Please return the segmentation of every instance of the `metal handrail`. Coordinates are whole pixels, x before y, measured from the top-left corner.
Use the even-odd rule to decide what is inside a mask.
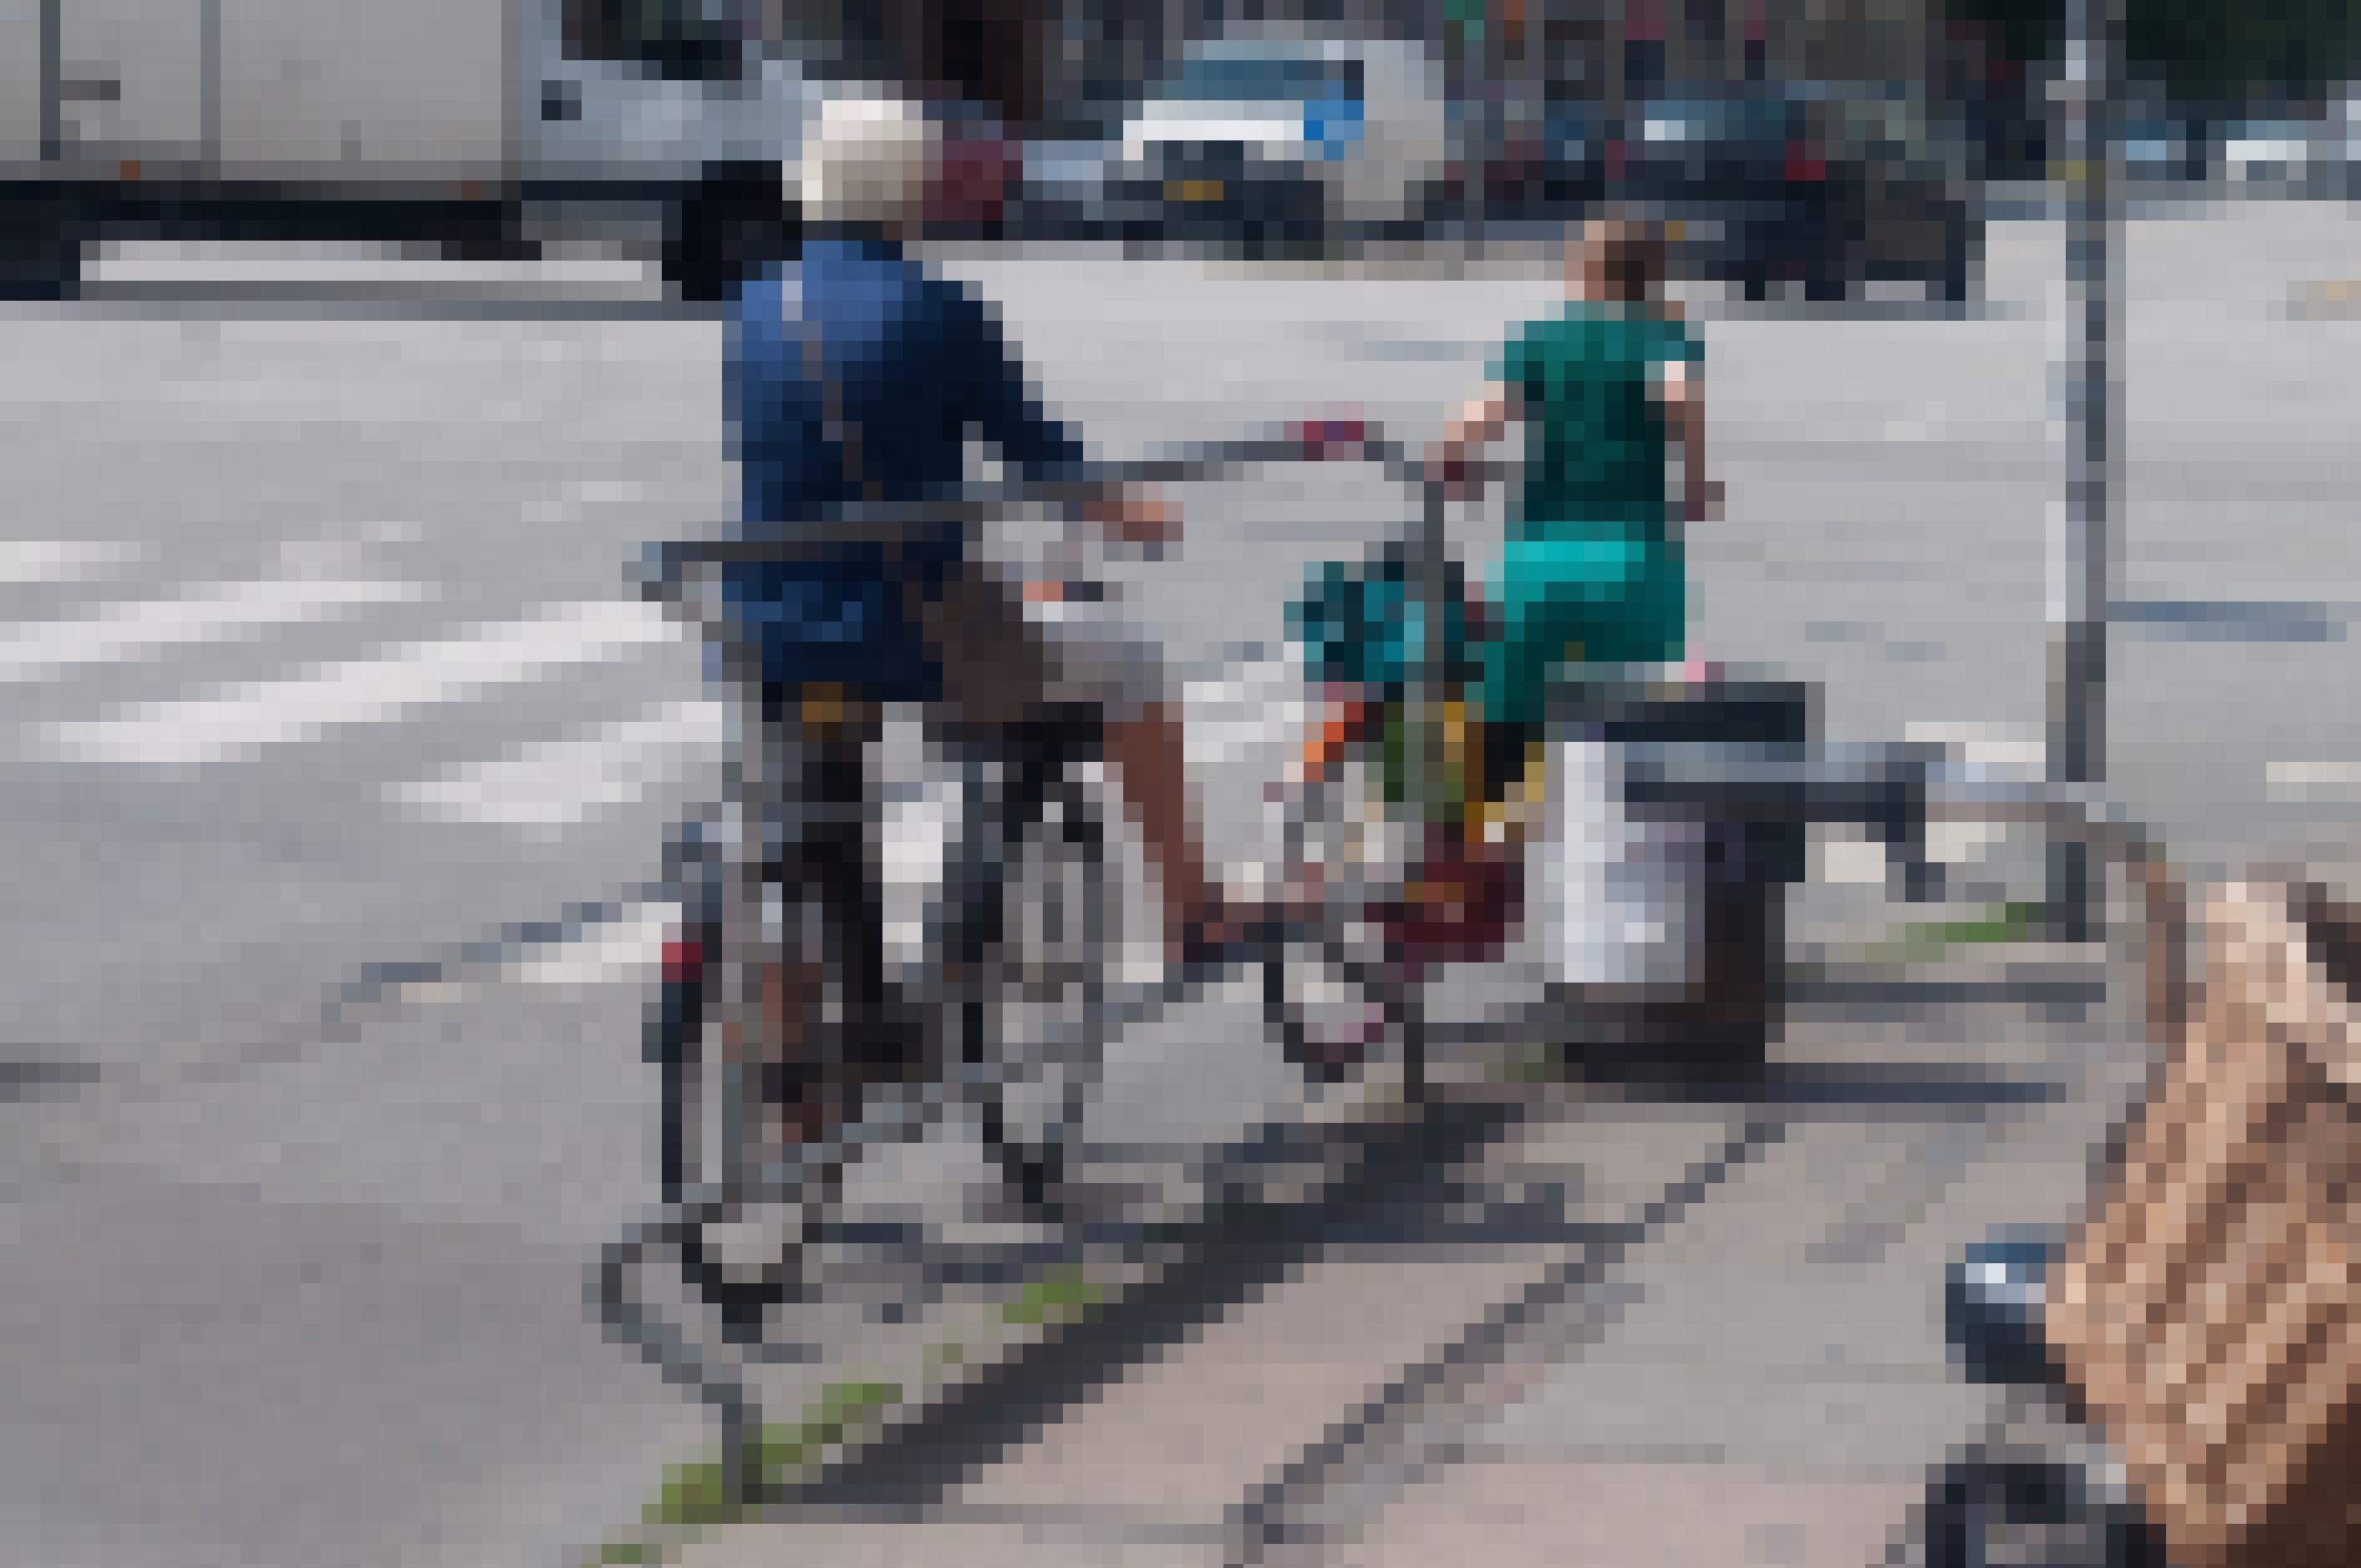
[[[2047,783],[1960,761],[1937,748],[1907,743],[1823,748],[1798,759],[1726,755],[1701,759],[1683,747],[1634,748],[1626,787],[1634,805],[1671,806],[1744,820],[1848,824],[1895,829],[1922,842],[1924,827],[1934,822],[2032,825],[2086,846],[2120,869],[2139,899],[2147,1028],[2158,1045],[2179,1045],[2190,1021],[2188,894],[2158,834],[2092,786]]]

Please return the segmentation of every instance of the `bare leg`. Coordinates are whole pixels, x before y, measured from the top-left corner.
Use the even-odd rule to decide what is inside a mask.
[[[810,1021],[816,1016],[824,987],[824,970],[818,962],[771,959],[757,964],[763,1037],[757,1042],[745,1042],[738,1017],[725,1011],[721,1036],[728,1052],[752,1051],[766,1125],[762,1134],[778,1153],[789,1154],[824,1140],[842,1120],[829,1085],[805,1069]]]
[[[1168,932],[1177,939],[1194,923],[1218,917],[1213,881],[1188,803],[1183,732],[1180,719],[1166,704],[1149,705],[1137,718],[1109,719],[1105,747],[1119,786],[1143,835],[1148,854],[1159,873]]]
[[[773,960],[763,963],[760,971],[763,1009],[767,1033],[782,1064],[798,1064],[807,1058],[807,1025],[818,1011],[824,981],[822,965],[812,960],[784,961]],[[830,1091],[840,1088],[788,1069],[774,1111],[780,1145],[786,1149],[816,1143],[827,1135],[837,1118]]]

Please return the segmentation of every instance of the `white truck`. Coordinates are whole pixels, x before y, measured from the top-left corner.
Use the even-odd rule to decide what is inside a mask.
[[[429,244],[462,255],[524,251],[555,232],[597,232],[663,245],[667,274],[689,294],[711,292],[711,269],[734,225],[759,229],[820,90],[785,49],[760,43],[746,5],[707,0],[0,0],[0,294],[70,294],[92,247],[117,238],[241,238]]]

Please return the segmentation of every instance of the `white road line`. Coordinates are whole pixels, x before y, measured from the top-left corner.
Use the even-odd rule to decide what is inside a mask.
[[[396,582],[281,579],[234,584],[203,585],[170,598],[111,605],[95,615],[36,623],[0,640],[0,684],[32,681],[77,666],[125,662],[179,647],[231,641],[278,627],[324,619],[337,611],[368,605],[420,601],[426,592],[420,585]]]
[[[509,977],[523,984],[577,986],[650,979],[661,957],[662,948],[679,916],[674,905],[652,903],[641,905],[626,918],[600,927],[554,950],[518,963]]]
[[[2322,762],[2279,761],[2268,763],[2266,773],[2267,790],[2272,798],[2284,801],[2300,801],[2324,797],[2347,798],[2361,789],[2361,764]]]
[[[488,764],[477,764],[431,781],[398,785],[386,791],[389,802],[438,821],[542,828],[572,826],[598,812],[635,804],[661,776],[697,753],[717,751],[726,740],[730,711],[722,701],[706,700],[675,704],[637,718],[609,724],[584,737],[541,745]]]
[[[145,548],[124,541],[0,541],[0,585],[51,585],[83,580],[102,575],[114,568],[136,564],[147,555]]]
[[[676,641],[683,633],[656,608],[628,601],[593,601],[554,607],[533,620],[480,627],[458,638],[392,647],[380,656],[334,664],[309,677],[240,685],[215,697],[137,705],[107,718],[44,725],[39,738],[55,756],[89,762],[181,769],[228,761],[267,747],[313,740],[322,730],[401,718],[418,708],[472,698],[486,686],[527,683],[558,668],[614,660],[640,648]]]
[[[538,526],[582,521],[586,507],[636,504],[644,499],[645,487],[634,481],[593,479],[569,482],[553,495],[538,497],[523,504],[522,521]]]

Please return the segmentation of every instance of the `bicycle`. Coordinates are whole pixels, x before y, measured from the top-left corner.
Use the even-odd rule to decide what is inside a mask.
[[[1768,762],[1797,760],[1809,741],[1813,705],[1805,687],[1686,670],[1671,676],[1589,670],[1561,679],[1552,698],[1552,741],[1543,754],[1506,757],[1453,696],[1474,678],[1489,617],[1448,559],[1436,565],[1450,486],[1499,477],[1500,467],[1477,465],[1462,475],[1431,475],[1372,430],[1360,446],[1426,492],[1425,538],[1389,543],[1354,590],[1383,585],[1378,604],[1388,614],[1422,554],[1421,599],[1446,605],[1442,642],[1403,661],[1422,666],[1329,684],[1328,695],[1343,718],[1308,746],[1301,774],[1283,797],[1286,876],[1296,907],[1264,970],[1264,1012],[1290,1058],[1318,1086],[1340,1083],[1391,1045],[1400,1046],[1407,1078],[1422,1069],[1423,1035],[1413,998],[1444,965],[1497,961],[1529,917],[1528,891],[1544,891],[1553,922],[1664,927],[1653,940],[1553,932],[1562,948],[1544,1023],[1564,1045],[1578,1037],[1596,1069],[1748,1070],[1759,1065],[1776,1021],[1784,886],[1802,877],[1806,849],[1800,823],[1739,822],[1671,804],[1636,810],[1625,797],[1621,768],[1668,750]],[[1424,816],[1384,753],[1417,746],[1413,691],[1422,683],[1441,698],[1438,812]],[[1922,850],[1895,823],[1887,834],[1912,902],[1937,895]],[[1582,851],[1538,873],[1525,862],[1555,831]],[[1352,643],[1387,635],[1369,625],[1339,627],[1329,611],[1330,641]]]
[[[811,1284],[794,1276],[797,1247],[769,1226],[732,1247],[716,1241],[754,1206],[785,1199],[822,1212],[834,1206],[844,1168],[866,1148],[918,1135],[953,1103],[972,1113],[997,1175],[1028,1217],[1055,1224],[1068,1216],[1081,1121],[1099,1085],[1111,999],[1108,956],[1120,938],[1109,857],[1115,836],[1092,773],[1101,756],[1099,715],[1077,705],[1049,710],[1010,735],[998,755],[970,747],[961,757],[961,831],[944,856],[946,892],[923,946],[945,958],[950,984],[916,996],[857,957],[853,933],[874,932],[880,914],[871,891],[845,870],[867,830],[866,804],[840,788],[857,772],[829,767],[810,714],[764,716],[754,652],[688,576],[726,562],[789,559],[805,547],[773,542],[659,546],[642,572],[642,587],[721,642],[746,735],[763,738],[733,763],[730,801],[714,828],[693,822],[676,833],[670,859],[684,908],[683,926],[669,943],[645,1051],[661,1068],[661,1179],[686,1279],[738,1341],[759,1341],[768,1312]],[[811,944],[830,992],[816,1059],[843,1069],[856,1019],[916,1040],[900,1069],[856,1087],[873,1100],[836,1137],[752,1179],[745,1122],[754,1106],[780,1100],[780,1082],[725,1084],[717,1108],[706,1079],[723,968],[790,934]],[[1301,425],[1283,434],[1208,444],[1148,462],[1094,470],[1091,484],[1199,478],[1263,462],[1317,461],[1329,455],[1328,426]],[[974,526],[998,509],[1065,500],[1082,492],[1074,483],[979,488],[954,504],[852,520],[884,527]],[[1104,585],[1071,576],[1033,582],[1037,614],[1112,603]],[[748,824],[774,819],[782,797],[797,803],[778,841],[750,854]],[[742,1038],[759,1038],[752,997],[732,996]],[[723,1135],[719,1161],[707,1159],[702,1134],[717,1120]],[[915,1088],[917,1105],[892,1098]]]
[[[1454,475],[1434,475],[1372,427],[1364,427],[1355,447],[1423,493],[1423,533],[1381,544],[1360,578],[1335,576],[1331,583],[1378,599],[1377,609],[1328,609],[1331,644],[1368,642],[1387,635],[1373,623],[1414,607],[1444,607],[1439,639],[1420,618],[1400,667],[1324,683],[1324,696],[1341,716],[1306,748],[1300,775],[1282,793],[1284,861],[1292,909],[1263,967],[1263,1013],[1290,1061],[1323,1087],[1346,1080],[1389,1044],[1401,1044],[1407,1077],[1418,1077],[1423,1043],[1413,1048],[1415,995],[1436,967],[1497,959],[1523,919],[1527,877],[1503,809],[1529,780],[1480,778],[1489,742],[1455,695],[1476,680],[1476,656],[1489,634],[1489,612],[1442,545],[1446,506],[1457,487],[1500,477],[1502,466],[1471,466]],[[1420,748],[1437,776],[1420,790],[1407,777]],[[1441,703],[1421,727],[1415,694]]]
[[[768,1199],[831,1205],[845,1166],[878,1141],[915,1135],[942,1105],[897,1105],[892,1097],[913,1087],[950,1082],[978,1118],[988,1152],[1030,1212],[1058,1218],[1070,1143],[1099,1073],[1093,1034],[1104,1010],[1107,947],[1116,935],[1106,867],[1110,827],[1085,770],[1099,756],[1096,716],[1075,710],[1048,711],[1010,735],[1000,756],[961,751],[961,830],[946,855],[946,895],[927,942],[964,981],[916,995],[884,973],[878,893],[867,874],[869,824],[856,769],[829,764],[846,741],[821,735],[829,716],[755,714],[741,689],[746,724],[763,724],[763,748],[786,765],[740,770],[720,835],[684,833],[675,861],[688,861],[684,930],[668,947],[648,1053],[661,1065],[663,1094],[661,1171],[666,1200],[696,1211],[677,1239],[688,1279],[740,1338],[759,1338],[763,1315],[805,1283],[789,1277],[792,1249],[756,1240],[772,1256],[730,1262],[708,1238],[728,1213]],[[822,1089],[865,1101],[838,1137],[796,1150],[797,1168],[732,1184],[727,1149],[716,1181],[698,1134],[733,1109],[708,1106],[705,1068],[711,1060],[723,965],[774,939],[807,943],[824,978],[818,1036],[808,1051]],[[796,818],[750,858],[746,825],[777,815],[765,801],[785,782],[796,799]],[[765,1061],[769,1076],[752,1097],[765,1112],[787,1100],[786,1064]],[[865,1029],[908,1042],[900,1062],[852,1037]],[[673,550],[670,558],[775,558],[763,551]],[[761,931],[752,943],[732,933],[732,917]]]

